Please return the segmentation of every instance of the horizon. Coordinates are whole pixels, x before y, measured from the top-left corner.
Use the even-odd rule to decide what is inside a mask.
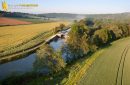
[[[130,11],[128,12],[124,12],[112,13],[97,13],[93,14],[95,13],[91,14],[93,13],[89,14],[90,13],[86,14],[88,13],[84,14],[74,13],[60,12],[54,12],[42,13],[34,13],[22,12],[16,12],[17,13],[21,13],[34,14],[53,14],[51,13],[58,14],[72,14],[85,15],[103,15],[107,14],[105,15],[110,14],[119,14],[126,13],[130,13]],[[12,11],[7,11],[10,12]],[[14,13],[15,13],[15,12],[11,12]],[[1,9],[0,11],[2,11]],[[4,10],[4,12],[5,12],[5,11]]]
[[[126,13],[130,13],[130,12],[124,12],[112,13],[101,13],[89,14],[90,13],[86,14],[88,13],[84,14],[74,13],[60,12],[54,12],[42,13],[34,13],[22,12],[11,12],[14,13],[21,13],[34,14],[54,14],[52,13],[57,14],[72,14],[85,15],[103,15],[107,14],[105,15],[110,14],[119,14]],[[10,12],[12,11],[7,11]],[[2,11],[1,9],[0,11]],[[4,12],[5,12],[5,11],[4,10]]]
[[[7,10],[10,12],[21,12],[35,14],[52,13],[62,13],[79,14],[114,14],[119,13],[130,12],[130,8],[129,5],[130,1],[128,0],[120,0],[116,1],[110,0],[95,0],[91,1],[79,0],[65,0],[67,1],[61,0],[63,1],[59,0],[51,1],[52,0],[45,1],[47,0],[33,0],[35,1],[29,0],[21,0],[17,1],[5,0],[1,0],[0,3],[1,3],[3,2],[1,1],[6,1],[8,4],[14,6],[12,5],[25,4],[36,4],[39,6],[37,7],[30,8],[24,9],[20,9],[17,7],[11,8],[11,7]],[[2,9],[2,5],[0,4],[0,9]]]

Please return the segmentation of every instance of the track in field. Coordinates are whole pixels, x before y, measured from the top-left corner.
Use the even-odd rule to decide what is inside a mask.
[[[93,65],[86,73],[86,75],[85,73],[83,77],[78,83],[78,85],[130,85],[129,79],[130,73],[129,75],[130,69],[130,56],[129,58],[130,54],[130,43],[129,45],[130,40],[129,38],[127,39],[120,40],[114,43],[112,43],[112,46],[106,49],[105,50],[103,54],[97,59],[95,61],[93,64]]]
[[[130,46],[126,46],[126,47],[123,52],[121,56],[121,58],[119,64],[118,71],[117,72],[116,81],[115,85],[118,85],[120,84],[123,85],[123,78],[124,68],[126,57],[127,54],[130,47]],[[118,84],[118,80],[119,80],[119,84]],[[121,70],[121,75],[120,73]],[[120,75],[122,76],[119,76]]]

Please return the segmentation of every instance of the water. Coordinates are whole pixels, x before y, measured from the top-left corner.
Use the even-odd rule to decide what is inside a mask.
[[[24,58],[18,60],[7,62],[9,63],[1,64],[0,67],[0,79],[3,79],[8,77],[12,75],[16,75],[23,74],[24,73],[33,71],[34,67],[33,69],[34,63],[36,60],[36,53],[34,53]],[[60,39],[60,37],[58,40],[54,41],[53,40],[50,44],[50,46],[54,48],[55,51],[60,49],[65,42],[64,43],[64,39]]]
[[[50,46],[53,47],[53,48],[55,51],[60,50],[61,47],[65,44],[64,39],[59,38],[57,41],[54,41],[50,43]]]

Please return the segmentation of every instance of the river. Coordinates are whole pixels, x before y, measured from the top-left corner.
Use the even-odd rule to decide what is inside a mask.
[[[36,61],[36,57],[37,57],[36,53],[32,53],[34,54],[31,54],[28,56],[24,58],[13,61],[11,61],[7,63],[1,64],[0,67],[0,80],[5,78],[9,78],[7,77],[23,74],[28,72],[32,72],[34,69],[34,62]],[[65,39],[58,38],[57,40],[54,40],[48,44],[56,51],[61,49],[60,48],[64,45],[65,41]]]

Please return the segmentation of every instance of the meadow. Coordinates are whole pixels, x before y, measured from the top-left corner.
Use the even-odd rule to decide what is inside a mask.
[[[40,43],[44,41],[48,36],[52,35],[52,34],[51,30],[56,27],[60,25],[62,23],[66,25],[70,24],[69,23],[69,22],[62,21],[64,22],[56,22],[44,23],[38,24],[24,25],[14,26],[10,26],[0,27],[0,57],[8,55],[19,52],[19,51],[23,51],[34,46],[35,46]]]
[[[121,39],[112,43],[111,46],[104,50],[104,51],[100,56],[98,59],[96,59],[91,67],[84,75],[80,80],[81,81],[77,84],[80,85],[105,85],[103,84],[108,85],[128,85],[130,84],[128,75],[129,77],[130,67],[129,69],[130,65],[128,62],[130,61],[129,55],[130,55],[129,51],[130,52],[128,48],[129,48],[130,37],[122,39]],[[127,49],[127,50],[125,49],[126,47]]]

